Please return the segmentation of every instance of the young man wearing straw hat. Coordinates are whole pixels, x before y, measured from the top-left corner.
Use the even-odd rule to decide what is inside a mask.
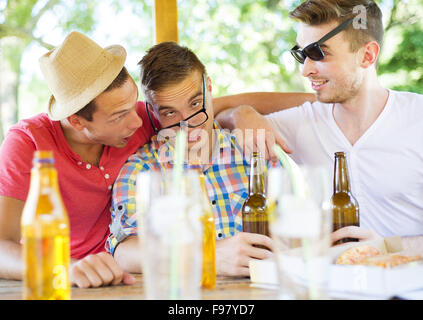
[[[128,284],[134,283],[134,278],[120,269],[111,255],[105,252],[104,243],[107,238],[110,220],[110,201],[113,183],[121,167],[130,155],[150,139],[153,132],[149,126],[141,126],[146,121],[144,105],[138,101],[138,91],[136,85],[124,66],[126,51],[122,46],[116,45],[103,48],[79,32],[71,32],[62,44],[40,58],[40,66],[52,94],[49,104],[48,114],[41,114],[21,121],[10,129],[0,151],[0,261],[0,278],[21,279],[22,267],[20,236],[20,218],[29,188],[33,151],[45,149],[53,150],[59,178],[60,190],[70,218],[71,242],[71,283],[81,287],[97,287],[102,285],[123,283]]]

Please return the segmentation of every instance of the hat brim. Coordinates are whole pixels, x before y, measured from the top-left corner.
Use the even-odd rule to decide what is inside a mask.
[[[126,58],[126,50],[121,45],[112,45],[103,49],[110,54],[111,59],[107,65],[93,65],[90,72],[94,74],[92,82],[85,87],[82,91],[72,99],[63,104],[57,101],[53,95],[50,98],[48,109],[48,114],[50,119],[56,121],[62,120],[74,114],[85,107],[90,102],[103,92],[110,85],[120,72],[124,66]]]

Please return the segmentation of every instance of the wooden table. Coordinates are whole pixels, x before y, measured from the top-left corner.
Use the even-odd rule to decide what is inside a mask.
[[[277,299],[277,290],[261,288],[253,286],[248,278],[218,277],[215,289],[212,290],[202,289],[202,300],[270,300]],[[145,295],[142,276],[143,275],[135,274],[136,284],[129,286],[124,285],[85,289],[72,287],[71,298],[74,300],[139,300],[145,299]],[[17,281],[0,279],[0,300],[22,300],[22,281]]]

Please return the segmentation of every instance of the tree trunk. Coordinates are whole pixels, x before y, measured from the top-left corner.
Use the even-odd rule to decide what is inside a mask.
[[[2,93],[1,95],[2,82],[1,75],[0,78],[0,148],[4,139],[3,125],[2,112]]]
[[[2,44],[3,42],[0,38],[0,146],[1,146],[4,139],[3,120],[3,112],[2,112],[4,92],[3,91],[4,85],[3,66],[6,62],[2,54]]]

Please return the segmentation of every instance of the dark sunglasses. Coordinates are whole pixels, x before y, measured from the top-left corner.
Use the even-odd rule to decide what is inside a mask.
[[[169,126],[161,128],[160,130],[168,129],[174,127],[181,127],[181,123],[184,123],[185,126],[189,128],[195,128],[200,126],[205,123],[208,119],[209,117],[206,111],[206,88],[205,77],[203,73],[202,78],[202,83],[203,101],[203,105],[202,109],[196,112],[195,113],[179,122]],[[146,101],[145,104],[146,112],[148,116],[151,125],[153,129],[156,134],[160,131],[159,130],[155,125],[149,110],[149,106],[151,106],[151,104]],[[194,119],[192,118],[200,119],[199,123],[197,123],[194,125],[188,123],[189,120]]]
[[[299,63],[304,64],[305,60],[307,57],[314,61],[320,61],[324,59],[325,55],[320,46],[326,41],[333,37],[348,27],[352,22],[355,18],[351,18],[346,21],[338,26],[316,42],[312,43],[301,50],[298,45],[294,46],[290,51],[293,56]]]

